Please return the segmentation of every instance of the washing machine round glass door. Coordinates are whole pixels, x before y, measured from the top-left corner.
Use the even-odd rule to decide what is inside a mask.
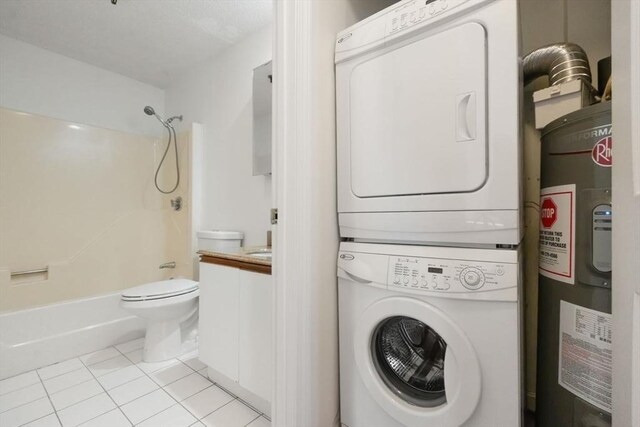
[[[393,297],[379,300],[367,308],[360,317],[354,332],[354,355],[360,376],[372,398],[392,417],[403,425],[421,427],[428,424],[440,426],[458,426],[464,424],[474,412],[480,399],[481,385],[480,365],[475,351],[464,331],[456,322],[455,317],[420,299],[404,297]]]
[[[409,403],[421,407],[436,407],[446,402],[444,374],[445,353],[447,345],[443,338],[430,327],[418,320],[403,316],[395,316],[383,320],[374,331],[371,341],[371,352],[374,365],[382,380],[391,391]]]

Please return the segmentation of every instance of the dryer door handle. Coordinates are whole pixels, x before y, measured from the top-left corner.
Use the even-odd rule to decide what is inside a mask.
[[[458,142],[474,140],[476,139],[476,97],[475,92],[469,92],[469,93],[458,95],[456,98],[457,109],[456,116],[457,114],[456,133],[456,139]]]

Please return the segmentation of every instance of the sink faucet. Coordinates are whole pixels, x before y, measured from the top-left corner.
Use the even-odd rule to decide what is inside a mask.
[[[170,262],[164,263],[159,266],[159,269],[171,268],[172,269],[176,267],[176,263],[177,262],[174,261]]]

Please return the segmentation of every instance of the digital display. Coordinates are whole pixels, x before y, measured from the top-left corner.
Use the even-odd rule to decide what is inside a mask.
[[[441,268],[429,267],[428,270],[429,273],[434,273],[441,274],[443,273],[443,269]]]

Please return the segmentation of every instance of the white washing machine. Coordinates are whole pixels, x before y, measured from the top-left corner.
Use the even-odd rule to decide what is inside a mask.
[[[342,242],[338,260],[341,423],[349,427],[445,427],[449,426],[486,427],[516,427],[521,425],[522,382],[521,317],[519,275],[519,251],[513,250],[405,246]]]
[[[336,45],[338,208],[341,237],[363,241],[407,243],[480,244],[518,244],[521,239],[521,147],[520,106],[522,82],[519,55],[519,26],[517,0],[404,0],[339,33]]]

